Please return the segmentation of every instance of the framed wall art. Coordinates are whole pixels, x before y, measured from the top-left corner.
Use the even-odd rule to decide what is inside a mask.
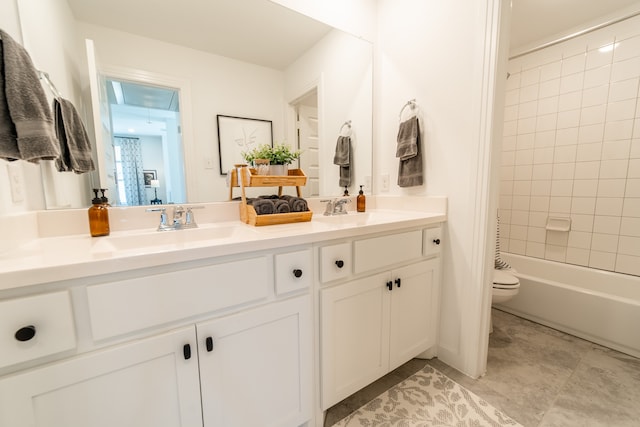
[[[144,183],[145,187],[150,188],[151,186],[151,181],[153,180],[157,180],[157,171],[155,170],[143,170]]]
[[[249,150],[261,144],[266,144],[273,145],[272,121],[267,120],[221,115],[217,115],[218,144],[220,164],[220,175],[226,175],[229,170],[233,168],[234,164],[243,163],[244,161],[241,153]]]

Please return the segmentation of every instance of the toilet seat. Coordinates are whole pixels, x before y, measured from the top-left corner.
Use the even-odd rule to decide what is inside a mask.
[[[502,270],[494,269],[493,280],[493,285],[492,285],[494,289],[501,289],[514,290],[520,288],[520,283],[518,278],[507,272]]]

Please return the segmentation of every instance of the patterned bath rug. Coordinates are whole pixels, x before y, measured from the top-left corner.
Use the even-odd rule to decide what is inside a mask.
[[[427,365],[422,370],[383,393],[334,425],[334,427],[377,427],[398,426],[407,427],[450,426],[460,427],[505,426],[522,426],[468,390],[459,385],[437,370]]]

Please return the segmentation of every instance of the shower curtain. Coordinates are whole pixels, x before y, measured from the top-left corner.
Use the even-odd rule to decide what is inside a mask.
[[[115,145],[119,146],[121,151],[121,159],[123,179],[125,189],[126,201],[126,205],[131,206],[146,205],[146,192],[143,173],[142,151],[140,142],[138,138],[114,137]]]

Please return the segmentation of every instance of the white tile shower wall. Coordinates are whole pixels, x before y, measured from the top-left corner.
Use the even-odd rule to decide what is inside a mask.
[[[636,17],[591,33],[510,61],[506,95],[502,154],[500,210],[500,242],[502,250],[519,254],[640,276],[640,17]],[[572,222],[570,232],[545,230],[548,216],[570,217]]]

